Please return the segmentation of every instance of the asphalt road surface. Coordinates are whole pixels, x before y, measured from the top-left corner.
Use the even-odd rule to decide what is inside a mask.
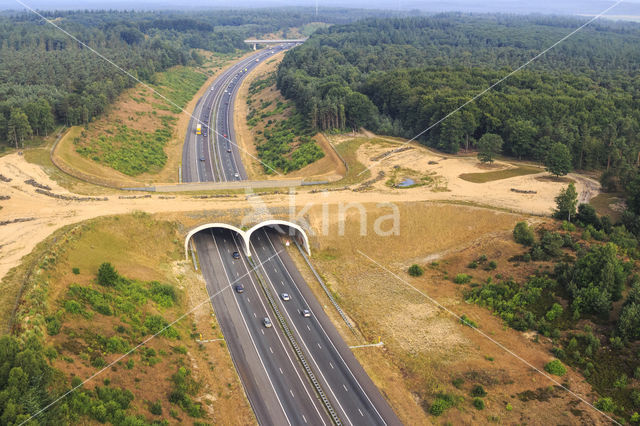
[[[289,45],[282,45],[259,51],[236,63],[223,72],[212,84],[197,103],[188,127],[183,148],[182,171],[182,182],[197,182],[243,180],[248,178],[241,162],[238,147],[234,144],[235,136],[232,122],[235,97],[241,82],[252,69],[275,54],[290,47]],[[199,123],[202,129],[202,135],[195,134]]]
[[[258,271],[253,271],[237,236],[228,229],[204,230],[193,237],[209,296],[235,366],[258,422],[265,425],[332,424],[332,419],[278,322],[257,277],[257,273],[261,274],[300,347],[320,386],[343,424],[354,425],[400,424],[393,411],[357,361],[304,281],[273,230],[256,231],[252,237],[253,261],[259,265]],[[233,105],[240,83],[252,68],[279,51],[291,47],[283,45],[258,52],[233,65],[218,77],[197,104],[188,128],[183,151],[182,182],[244,180],[246,176],[234,139],[233,118]],[[284,302],[277,296],[286,291],[292,296],[290,301]],[[300,310],[309,308],[312,313],[310,317],[303,317]],[[273,325],[267,329],[263,319],[268,317]],[[202,135],[195,135],[198,122],[202,127]],[[237,285],[244,287],[241,293],[236,290]]]

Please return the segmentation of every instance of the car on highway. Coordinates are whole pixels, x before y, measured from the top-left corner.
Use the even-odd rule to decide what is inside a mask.
[[[235,287],[235,291],[238,293],[243,293],[244,291],[244,287],[241,285],[236,285]]]
[[[205,157],[204,156],[200,156],[199,159],[200,161],[204,162],[205,161]]]
[[[227,138],[228,137],[227,134],[223,134],[223,137]]]
[[[267,317],[266,316],[263,320],[263,324],[265,328],[271,328],[272,326],[272,324],[271,320]]]
[[[234,176],[238,181],[240,177],[239,174],[239,173],[235,173]]]
[[[229,153],[233,152],[232,151],[230,147],[227,147],[227,152]]]
[[[281,293],[281,295],[280,295],[282,300],[285,301],[289,301],[291,299],[289,294],[285,292],[286,293]]]
[[[301,312],[302,316],[305,317],[311,317],[311,311],[308,309],[302,309]]]
[[[240,257],[239,251],[238,253],[237,251],[232,253],[232,257],[235,259],[239,259]]]

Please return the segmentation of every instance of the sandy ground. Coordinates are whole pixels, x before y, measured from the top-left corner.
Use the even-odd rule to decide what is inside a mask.
[[[282,194],[272,194],[259,197],[266,207],[300,210],[311,204],[325,204],[332,207],[326,210],[333,215],[336,208],[345,203],[396,203],[420,201],[447,201],[466,202],[497,207],[530,214],[545,215],[550,213],[555,205],[554,198],[566,184],[535,180],[536,174],[480,184],[470,183],[459,178],[460,173],[483,172],[476,159],[461,157],[445,158],[419,146],[377,162],[371,161],[371,157],[389,148],[365,143],[359,148],[358,157],[363,163],[372,167],[372,177],[380,170],[390,171],[394,165],[400,165],[427,172],[435,172],[446,181],[447,191],[435,191],[427,186],[408,189],[393,189],[384,185],[384,178],[367,191],[357,192],[347,190],[313,193],[311,188],[298,191],[294,196]],[[247,200],[244,194],[226,198],[197,199],[190,195],[178,195],[174,198],[168,199],[155,194],[151,198],[137,199],[121,199],[114,195],[109,195],[109,201],[87,201],[83,202],[60,200],[36,193],[35,188],[23,182],[33,177],[37,182],[50,186],[55,194],[70,194],[51,179],[40,167],[26,162],[23,156],[10,154],[0,158],[0,173],[13,181],[0,183],[0,195],[10,195],[10,200],[0,201],[0,222],[24,218],[36,218],[31,221],[0,226],[0,279],[40,242],[55,230],[65,225],[104,215],[129,213],[135,211],[144,211],[148,213],[223,210],[253,208],[256,197]],[[578,192],[584,200],[596,195],[598,183],[582,176],[573,175]],[[538,194],[528,195],[511,192],[510,188],[536,190]],[[140,195],[138,193],[122,192],[122,196]],[[429,160],[439,163],[429,165]],[[514,167],[505,163],[504,167]]]

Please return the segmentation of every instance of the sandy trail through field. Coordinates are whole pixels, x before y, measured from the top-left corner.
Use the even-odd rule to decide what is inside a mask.
[[[27,162],[24,157],[17,154],[10,154],[0,158],[0,173],[12,181],[0,183],[0,195],[7,195],[12,198],[0,202],[0,222],[28,218],[30,221],[0,225],[0,279],[40,242],[60,227],[104,215],[123,214],[139,211],[151,213],[212,211],[227,211],[233,209],[251,209],[255,203],[248,202],[244,194],[226,198],[197,199],[189,195],[178,195],[170,199],[161,199],[167,195],[153,194],[150,198],[122,199],[115,195],[108,195],[108,201],[72,201],[53,198],[36,192],[36,188],[23,182],[29,179],[50,187],[53,193],[63,195],[73,195],[53,181],[40,167]],[[395,165],[436,173],[446,181],[447,192],[435,191],[428,187],[421,187],[409,189],[393,189],[385,186],[384,180],[375,184],[369,191],[357,192],[349,190],[332,191],[319,194],[310,192],[311,188],[298,191],[293,195],[285,194],[274,194],[261,197],[265,206],[272,208],[287,208],[291,211],[300,210],[309,205],[325,204],[332,206],[348,203],[376,204],[381,203],[397,203],[421,201],[461,201],[510,209],[518,212],[545,215],[550,213],[554,205],[554,197],[566,184],[536,180],[537,174],[479,184],[470,183],[459,178],[460,173],[483,172],[475,159],[466,157],[451,157],[444,160],[442,155],[420,147],[400,153],[374,164],[370,158],[386,148],[366,144],[359,147],[358,159],[366,165],[371,165],[373,177],[381,170],[390,171]],[[581,201],[585,201],[597,193],[598,183],[581,176],[573,176]],[[536,194],[517,194],[509,190],[515,188],[538,190]],[[121,192],[122,196],[140,195],[139,193]],[[505,162],[504,167],[514,167]]]

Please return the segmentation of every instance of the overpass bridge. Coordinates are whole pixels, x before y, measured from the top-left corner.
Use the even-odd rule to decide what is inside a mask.
[[[276,44],[297,43],[301,43],[305,42],[308,38],[304,38],[300,39],[248,39],[243,41],[249,44],[253,44],[253,50],[256,50],[258,44]]]

